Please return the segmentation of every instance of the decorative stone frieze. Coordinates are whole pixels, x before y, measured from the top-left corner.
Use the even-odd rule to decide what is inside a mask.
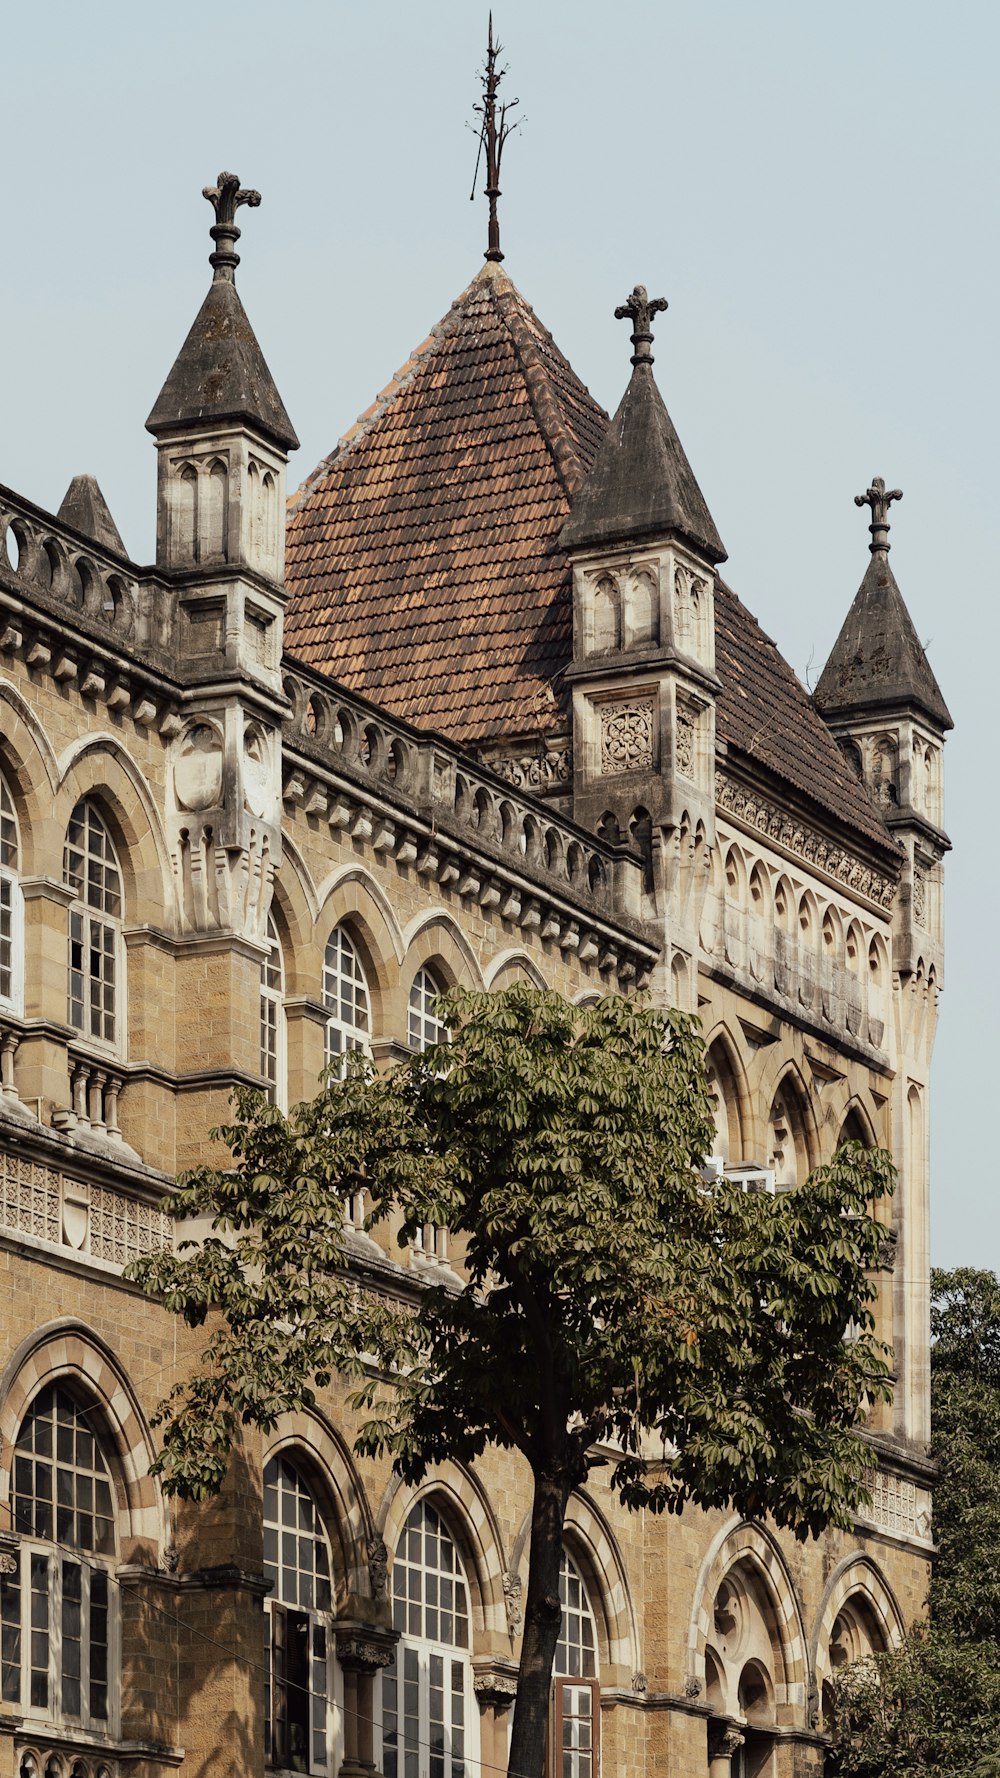
[[[799,857],[804,863],[824,872],[884,910],[892,909],[897,890],[895,880],[867,865],[855,855],[828,841],[819,833],[755,792],[751,792],[722,772],[717,772],[715,783],[716,804],[718,808],[733,816],[745,826]]]
[[[912,1480],[878,1468],[869,1473],[868,1481],[872,1494],[872,1503],[858,1517],[891,1536],[928,1542],[931,1536],[931,1497],[929,1491],[918,1487]]]
[[[172,1223],[162,1209],[122,1190],[107,1185],[75,1179],[44,1163],[0,1151],[0,1230],[36,1237],[84,1256],[100,1259],[120,1269],[139,1257],[172,1244]]]
[[[555,749],[508,757],[491,757],[486,762],[498,775],[516,788],[539,792],[543,792],[557,785],[568,785],[572,778],[572,764],[571,751],[568,745]]]

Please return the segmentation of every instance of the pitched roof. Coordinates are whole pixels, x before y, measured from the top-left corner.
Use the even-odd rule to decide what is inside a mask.
[[[117,555],[127,558],[127,551],[96,478],[88,473],[73,478],[58,510],[57,517],[87,537]]]
[[[155,435],[200,420],[246,420],[285,450],[298,448],[297,438],[233,281],[218,276],[213,281],[147,420],[146,428]]]
[[[559,536],[574,496],[598,455],[609,421],[501,268],[489,262],[371,407],[290,503],[286,563],[288,652],[412,723],[440,730],[462,746],[566,728],[566,708],[560,677],[572,654],[572,576]],[[722,586],[717,607],[718,734],[862,836],[892,847],[887,831],[792,670],[732,593]]]
[[[813,694],[816,706],[826,716],[912,705],[923,711],[941,729],[951,729],[953,723],[889,563],[887,549],[874,549],[865,575]]]
[[[292,504],[287,535],[285,639],[289,651],[402,716],[468,744],[498,734],[550,728],[560,720],[551,685],[568,657],[571,638],[570,570],[556,539],[569,510],[568,491],[578,487],[605,431],[606,417],[497,263],[489,262]]]
[[[811,802],[868,839],[892,851],[898,850],[878,811],[811,702],[802,683],[772,641],[727,585],[715,580],[716,669],[722,683],[716,706],[716,738],[755,762]]]
[[[726,552],[654,378],[650,356],[636,360],[631,379],[561,533],[560,542],[566,550],[617,543],[637,542],[677,532],[713,564],[726,560]]]

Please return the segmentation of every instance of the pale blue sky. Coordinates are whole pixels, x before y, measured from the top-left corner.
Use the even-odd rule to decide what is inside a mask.
[[[997,212],[999,9],[983,0],[954,3],[638,0],[617,9],[593,0],[500,0],[495,15],[526,125],[507,150],[502,207],[506,267],[600,400],[613,408],[627,379],[629,340],[611,312],[638,279],[671,302],[658,328],[656,373],[730,555],[726,575],[799,672],[813,683],[866,566],[866,517],[852,503],[876,473],[906,492],[893,514],[893,566],[958,727],[947,748],[948,962],[934,1081],[934,1249],[937,1262],[1000,1265],[1000,1211],[991,1109],[998,1067],[997,830],[993,809],[997,687]],[[264,193],[260,211],[244,213],[240,289],[302,442],[291,480],[305,477],[477,271],[485,241],[484,203],[468,203],[476,145],[469,131],[487,10],[471,0],[302,0],[151,4],[49,1],[5,19],[0,157],[4,169],[0,479],[53,508],[75,472],[97,474],[132,555],[153,556],[155,456],[142,424],[206,288],[209,211],[199,192],[225,166]]]

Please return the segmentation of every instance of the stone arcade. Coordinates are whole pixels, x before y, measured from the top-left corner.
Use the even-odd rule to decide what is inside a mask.
[[[413,1491],[351,1455],[352,1417],[334,1389],[266,1441],[246,1440],[217,1503],[171,1510],[151,1478],[150,1413],[195,1354],[195,1338],[121,1280],[126,1262],[171,1237],[163,1207],[175,1172],[203,1158],[234,1081],[262,1085],[281,1104],[312,1095],[325,1061],[361,1046],[381,1062],[437,1036],[434,997],[444,984],[547,983],[578,999],[637,987],[699,1013],[710,1048],[718,1131],[713,1165],[764,1191],[794,1185],[846,1135],[891,1146],[901,1175],[887,1236],[879,1321],[896,1352],[896,1402],[871,1428],[872,1516],[808,1548],[722,1513],[655,1521],[617,1508],[597,1472],[571,1503],[553,1731],[565,1778],[819,1773],[827,1684],[840,1663],[895,1642],[923,1606],[929,1570],[927,1144],[929,1063],[942,970],[942,741],[950,720],[888,564],[888,493],[872,482],[871,562],[813,701],[718,573],[725,549],[653,378],[651,301],[639,286],[619,311],[632,325],[632,377],[611,425],[492,254],[451,310],[285,510],[285,465],[297,440],[236,290],[236,207],[260,201],[226,173],[212,189],[213,284],[148,419],[158,455],[157,564],[131,563],[95,481],[76,477],[57,516],[0,487],[0,1235],[3,1368],[0,1374],[0,1772],[10,1778],[152,1778],[263,1770],[458,1778],[502,1766],[521,1626],[527,1475],[499,1452],[471,1472],[443,1467]],[[357,1275],[404,1297],[450,1265],[447,1229],[429,1227],[409,1251],[365,1233],[363,1201],[344,1210]]]

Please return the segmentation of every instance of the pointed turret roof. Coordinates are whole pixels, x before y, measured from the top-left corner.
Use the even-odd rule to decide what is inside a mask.
[[[58,510],[58,518],[109,551],[123,557],[127,557],[127,551],[96,478],[87,473],[73,478]]]
[[[648,300],[644,286],[636,286],[627,302],[616,310],[617,317],[633,319],[633,371],[629,384],[560,536],[563,549],[572,550],[644,541],[677,533],[712,564],[723,562],[727,554],[652,373],[650,316],[667,305],[663,299]]]
[[[258,192],[240,189],[237,175],[220,173],[217,186],[204,189],[216,212],[216,224],[209,230],[217,246],[209,258],[214,270],[213,282],[147,420],[146,427],[155,436],[202,421],[246,421],[286,451],[297,448],[299,443],[233,280],[240,257],[233,250],[240,233],[234,222],[236,207],[245,203],[255,208],[261,202]]]
[[[952,720],[891,568],[889,558],[887,503],[900,495],[894,490],[887,498],[883,482],[877,477],[867,495],[858,497],[858,504],[871,503],[873,512],[871,555],[868,568],[814,691],[814,703],[824,718],[910,706],[921,710],[939,729],[951,729]]]

